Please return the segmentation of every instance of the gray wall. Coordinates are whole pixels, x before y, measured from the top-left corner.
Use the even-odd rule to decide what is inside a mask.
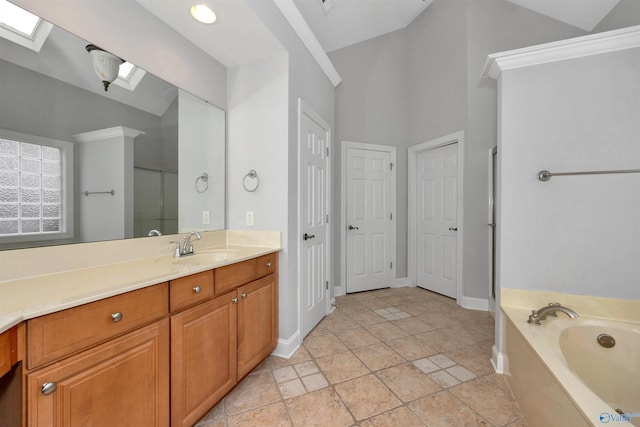
[[[465,130],[464,199],[463,296],[487,299],[489,291],[489,264],[487,220],[488,178],[488,149],[496,145],[496,82],[490,79],[481,79],[480,74],[487,54],[581,35],[583,31],[502,0],[435,0],[430,7],[405,29],[333,52],[329,55],[344,81],[336,92],[336,141],[351,140],[397,146],[398,172],[397,190],[398,216],[397,228],[398,262],[397,278],[407,276],[407,260],[406,256],[407,234],[406,190],[407,186],[407,147],[460,130]],[[375,114],[374,118],[390,117],[371,124],[362,118],[363,113]],[[335,277],[340,278],[339,264],[340,254],[336,252],[334,259]],[[334,182],[340,182],[340,169],[334,166]],[[334,200],[339,194],[339,186],[334,186]],[[383,98],[376,93],[391,94]],[[363,83],[373,81],[376,87]],[[334,240],[340,237],[337,229]],[[398,114],[406,115],[404,121]]]
[[[637,0],[621,0],[612,11],[594,28],[593,33],[612,30],[630,26],[640,25],[640,2]]]

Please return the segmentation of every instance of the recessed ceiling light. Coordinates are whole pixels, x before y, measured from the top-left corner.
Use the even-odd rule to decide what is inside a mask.
[[[196,4],[191,7],[190,11],[192,16],[199,22],[207,24],[211,24],[215,22],[217,18],[213,10],[205,4]]]

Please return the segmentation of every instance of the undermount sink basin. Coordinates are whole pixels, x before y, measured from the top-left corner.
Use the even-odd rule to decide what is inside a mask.
[[[197,265],[210,264],[226,260],[232,255],[229,251],[206,251],[208,252],[197,253],[192,255],[182,256],[182,257],[173,259],[173,263],[176,264]]]

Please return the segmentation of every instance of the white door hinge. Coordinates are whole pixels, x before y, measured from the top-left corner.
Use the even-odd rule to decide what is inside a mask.
[[[328,225],[329,221],[329,214],[326,214],[326,222]]]
[[[393,220],[393,213],[390,213],[390,220]]]
[[[391,261],[390,263],[390,269],[394,268],[393,267],[393,263]]]
[[[328,291],[329,287],[329,282],[328,281],[324,282],[326,283],[326,288]]]
[[[394,165],[391,161],[390,163],[390,170],[393,170],[393,165]]]
[[[326,156],[328,157],[330,152],[329,149],[328,145],[326,148]]]

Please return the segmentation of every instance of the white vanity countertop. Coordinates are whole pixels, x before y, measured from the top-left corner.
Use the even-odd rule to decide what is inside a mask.
[[[70,270],[36,276],[4,281],[0,281],[0,333],[25,320],[120,294],[196,273],[220,267],[278,251],[282,248],[278,246],[224,245],[198,248],[195,255],[174,259],[170,254],[166,254],[130,261]]]

